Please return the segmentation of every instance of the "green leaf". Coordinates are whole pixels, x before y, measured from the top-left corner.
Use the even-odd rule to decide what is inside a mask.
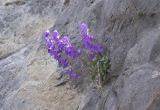
[[[92,80],[95,80],[97,75],[98,74],[93,74],[92,76]]]
[[[92,63],[94,66],[97,65],[98,60],[96,59],[92,61]]]

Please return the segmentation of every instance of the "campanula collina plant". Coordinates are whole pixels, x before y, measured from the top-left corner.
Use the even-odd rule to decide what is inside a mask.
[[[45,38],[48,49],[48,53],[53,57],[64,70],[72,79],[77,79],[81,73],[84,69],[88,72],[92,74],[92,79],[98,81],[98,84],[102,86],[105,82],[107,78],[107,73],[109,72],[110,66],[110,62],[107,56],[104,51],[104,46],[100,44],[97,44],[94,39],[93,36],[90,35],[88,27],[85,23],[83,23],[80,25],[81,37],[81,43],[77,46],[72,43],[71,44],[71,39],[67,36],[60,36],[60,34],[55,29],[53,32],[49,32],[49,31],[44,32],[44,38]],[[78,65],[78,69],[77,67]]]

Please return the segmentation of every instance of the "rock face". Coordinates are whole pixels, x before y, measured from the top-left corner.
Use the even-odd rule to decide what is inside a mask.
[[[0,110],[62,110],[160,110],[160,53],[160,0],[79,0],[10,0],[1,0],[0,3],[0,78]],[[110,74],[114,76],[105,86],[101,91],[93,88],[89,81],[81,81],[82,91],[78,91],[69,85],[68,83],[63,86],[53,87],[58,81],[56,78],[58,72],[56,62],[52,60],[47,53],[42,36],[42,32],[48,28],[51,30],[57,29],[61,33],[68,35],[73,38],[73,42],[79,39],[78,25],[83,22],[88,24],[93,35],[102,42],[105,42],[112,66]]]
[[[77,100],[79,96],[76,90],[72,90],[69,86],[61,87],[54,87],[54,85],[58,83],[54,74],[56,72],[57,66],[56,62],[52,60],[52,59],[48,54],[42,38],[42,33],[47,29],[53,25],[63,6],[63,1],[51,0],[28,0],[24,1],[8,0],[1,0],[0,3],[0,110],[61,110],[72,110],[75,106],[71,105],[77,105],[79,100]]]

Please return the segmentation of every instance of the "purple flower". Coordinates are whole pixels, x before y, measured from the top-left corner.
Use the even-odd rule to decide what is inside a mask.
[[[73,73],[73,71],[74,70],[70,69],[69,70],[68,69],[66,73],[73,79],[77,79],[78,78],[78,74]]]
[[[56,42],[59,49],[63,50],[65,45],[64,45],[62,41],[58,41]]]
[[[93,40],[93,36],[87,35],[84,39],[85,41],[92,42]]]
[[[53,58],[54,56],[54,59],[58,60],[59,65],[60,63],[61,54],[54,54]]]
[[[92,51],[89,55],[89,57],[92,61],[95,57],[95,55]]]
[[[88,26],[84,23],[83,22],[80,26],[80,30],[83,34],[87,34],[88,30]]]
[[[84,41],[83,43],[82,43],[85,48],[91,50],[93,49],[93,46],[91,42]]]
[[[71,67],[73,69],[69,69],[65,72],[73,79],[77,79],[78,78],[78,74],[77,73],[73,73],[76,72],[73,70],[78,70],[72,67],[75,67],[74,63],[78,64],[77,63],[81,64],[84,63],[83,55],[85,55],[89,57],[90,61],[94,59],[96,55],[102,52],[103,52],[104,48],[102,45],[98,44],[96,45],[94,41],[93,36],[90,35],[88,30],[89,30],[87,25],[84,23],[83,22],[80,26],[80,30],[82,34],[82,42],[80,46],[77,50],[75,46],[71,44],[71,41],[69,37],[65,36],[61,38],[57,30],[54,30],[50,35],[50,32],[48,31],[44,32],[44,38],[45,38],[48,49],[48,53],[56,60],[57,60],[59,65],[64,68],[69,67],[69,68]],[[72,62],[74,62],[73,63],[69,63]]]
[[[67,67],[69,62],[68,61],[67,59],[62,59],[61,58],[60,63],[63,67],[64,68],[66,68]]]
[[[78,74],[76,74],[74,73],[69,76],[73,79],[77,79],[78,78]]]
[[[48,53],[50,53],[52,55],[54,51],[55,48],[54,45],[51,45],[49,49],[48,47]]]
[[[61,39],[64,44],[70,43],[70,38],[66,36],[65,36]]]
[[[82,50],[80,49],[78,49],[77,52],[78,55],[81,55],[82,54]]]
[[[52,46],[52,42],[50,38],[48,38],[50,37],[46,38],[46,40],[48,48],[50,48]]]
[[[102,53],[104,49],[104,47],[102,45],[98,44],[94,47],[95,52],[100,53]]]
[[[72,46],[67,45],[65,48],[65,53],[70,57],[73,59],[76,58],[77,54],[77,53],[76,49]]]
[[[69,75],[73,74],[72,69],[69,69],[65,72]]]
[[[57,30],[55,30],[52,32],[52,36],[53,38],[56,42],[59,41],[59,34]]]
[[[45,31],[43,35],[45,36],[43,37],[48,37],[49,35],[49,30]]]

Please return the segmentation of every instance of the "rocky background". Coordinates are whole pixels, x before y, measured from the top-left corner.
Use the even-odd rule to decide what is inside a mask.
[[[0,110],[160,110],[160,0],[0,0]],[[94,89],[94,85],[90,81],[85,78],[74,86],[66,81],[60,80],[59,77],[61,74],[57,67],[57,63],[48,55],[42,35],[43,32],[47,29],[53,30],[56,29],[61,33],[72,37],[73,41],[77,41],[79,35],[78,28],[81,22],[84,22],[88,24],[94,37],[101,40],[101,42],[105,42],[112,66],[111,68],[110,79],[102,90]]]

